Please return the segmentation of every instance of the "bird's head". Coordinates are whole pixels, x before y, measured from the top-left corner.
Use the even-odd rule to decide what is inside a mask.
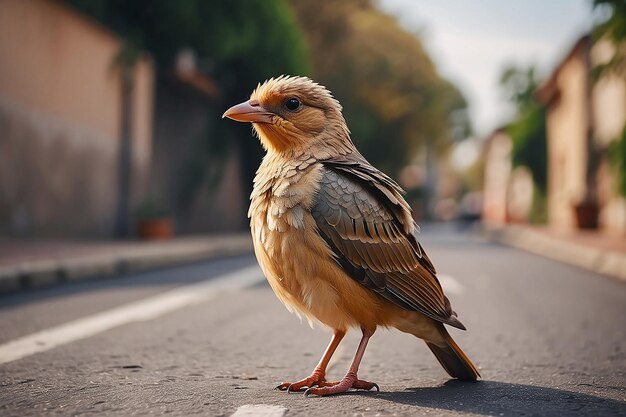
[[[305,77],[280,76],[266,81],[254,90],[249,100],[228,109],[223,116],[240,122],[251,122],[263,145],[268,151],[281,152],[307,149],[317,145],[334,148],[353,148],[345,121],[341,112],[341,105],[326,88]]]

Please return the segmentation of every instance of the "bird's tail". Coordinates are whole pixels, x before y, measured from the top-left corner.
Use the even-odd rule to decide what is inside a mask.
[[[426,341],[427,344],[442,366],[450,376],[463,380],[473,381],[480,377],[480,374],[476,367],[451,337],[443,325],[444,324],[440,324],[440,332],[445,342],[445,347]]]

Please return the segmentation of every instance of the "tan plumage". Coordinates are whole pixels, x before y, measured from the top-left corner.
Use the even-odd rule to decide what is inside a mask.
[[[453,376],[474,381],[480,374],[449,336],[442,323],[464,329],[453,311],[437,279],[434,267],[416,238],[418,230],[399,186],[387,176],[369,164],[354,147],[339,104],[326,89],[307,78],[282,76],[259,85],[249,100],[228,110],[224,115],[238,121],[251,121],[267,153],[256,175],[249,213],[255,251],[260,265],[276,295],[290,310],[334,329],[335,335],[324,356],[311,376],[293,384],[280,384],[280,389],[313,387],[306,392],[321,395],[343,392],[350,388],[370,389],[376,385],[357,379],[356,372],[367,342],[378,326],[395,327],[425,340],[442,365]],[[352,366],[345,378],[337,383],[327,383],[324,378],[326,364],[346,331],[353,327],[361,327],[364,336]]]

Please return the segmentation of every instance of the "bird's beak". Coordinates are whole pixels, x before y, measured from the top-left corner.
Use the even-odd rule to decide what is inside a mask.
[[[274,114],[268,111],[261,106],[257,100],[250,100],[236,105],[230,108],[223,114],[222,118],[227,117],[236,121],[262,123],[272,123],[272,119]]]

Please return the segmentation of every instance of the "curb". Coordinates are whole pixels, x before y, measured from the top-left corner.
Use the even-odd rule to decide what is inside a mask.
[[[186,238],[180,241],[149,244],[140,247],[121,249],[105,254],[83,256],[74,258],[58,259],[49,259],[22,263],[9,266],[0,266],[0,294],[70,282],[78,281],[150,270],[185,263],[206,260],[224,256],[231,256],[252,253],[253,249],[251,237],[247,234],[241,235],[207,238]]]
[[[607,250],[574,243],[563,239],[552,237],[540,232],[517,226],[506,226],[508,227],[495,229],[485,228],[483,231],[489,239],[548,258],[589,270],[593,272],[626,281],[626,254],[618,251]]]

